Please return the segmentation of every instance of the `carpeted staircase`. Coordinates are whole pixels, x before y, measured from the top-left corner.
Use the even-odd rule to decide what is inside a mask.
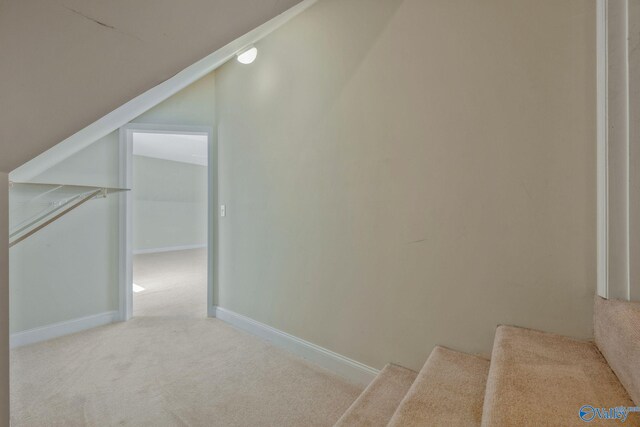
[[[622,413],[619,408],[640,406],[640,303],[608,300],[596,297],[594,315],[594,341],[581,341],[554,334],[516,327],[502,325],[497,327],[491,360],[439,347],[434,349],[419,373],[394,365],[387,365],[338,421],[335,427],[365,426],[369,427],[432,426],[567,426],[598,425],[619,425],[640,426],[640,412],[627,412],[625,421],[615,417]]]

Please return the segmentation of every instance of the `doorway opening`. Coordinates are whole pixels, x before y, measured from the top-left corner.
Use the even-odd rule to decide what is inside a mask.
[[[122,196],[121,227],[121,293],[120,310],[123,321],[132,317],[169,316],[207,317],[212,305],[212,231],[214,198],[212,132],[210,128],[131,124],[121,129],[121,181],[132,191]]]

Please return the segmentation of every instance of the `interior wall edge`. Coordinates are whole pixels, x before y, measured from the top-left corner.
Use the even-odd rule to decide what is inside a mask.
[[[10,425],[9,410],[10,401],[9,364],[9,276],[8,272],[9,266],[8,228],[8,213],[9,209],[8,202],[8,174],[0,172],[0,427],[7,427]]]

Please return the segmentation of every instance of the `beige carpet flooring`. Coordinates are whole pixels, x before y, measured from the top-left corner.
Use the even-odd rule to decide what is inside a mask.
[[[535,426],[544,425],[561,427],[586,425],[577,415],[582,405],[591,405],[596,408],[630,407],[634,404],[596,346],[591,342],[581,341],[558,335],[529,329],[502,325],[497,328],[491,359],[491,365],[487,381],[482,419],[482,427]],[[632,412],[624,425],[640,426],[640,417]],[[620,420],[597,420],[592,421],[594,425],[621,425]]]
[[[450,426],[465,427],[471,427],[480,426],[482,415],[483,402],[489,367],[489,361],[480,357],[437,346],[430,355],[413,384],[400,404],[388,425],[390,427],[418,427],[423,426],[446,427]]]
[[[134,256],[133,265],[133,282],[146,290],[134,294],[133,303],[133,316],[179,316],[198,317],[202,318],[207,316],[207,249],[199,249],[160,253],[139,255]]]
[[[397,365],[388,364],[383,369],[339,420],[334,427],[386,427],[419,373]]]
[[[148,286],[148,295],[138,294],[134,300],[136,317],[129,322],[113,324],[46,342],[11,350],[11,418],[13,427],[82,426],[332,426],[359,395],[361,389],[322,369],[215,319],[204,319],[204,305],[194,308],[187,301],[200,299],[175,286],[181,298],[161,286],[155,288],[148,279],[166,269],[166,282],[188,282],[198,287],[197,273],[185,280],[179,278],[172,267],[179,263],[167,253],[135,268],[142,287]],[[163,299],[171,304],[164,316],[161,303]]]

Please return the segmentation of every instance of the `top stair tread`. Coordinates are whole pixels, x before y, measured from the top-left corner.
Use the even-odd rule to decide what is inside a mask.
[[[640,405],[640,303],[615,300],[606,300],[596,296],[594,307],[594,329],[595,341],[599,349],[622,384],[626,389],[636,405]]]
[[[394,412],[417,376],[416,372],[397,365],[388,364],[376,377],[338,421],[334,427],[379,427],[385,427],[388,423]]]
[[[591,405],[597,408],[608,408],[622,406],[634,406],[629,396],[594,344],[590,342],[576,340],[555,334],[508,326],[499,326],[496,333],[485,397],[482,422],[482,426],[537,426],[541,425],[576,426],[585,425],[578,415],[582,405]],[[619,425],[620,420],[611,422]]]
[[[489,368],[489,361],[483,358],[455,351],[441,347],[436,347],[432,352],[421,371],[391,420],[389,426],[397,427],[404,426],[480,426],[484,392]]]

